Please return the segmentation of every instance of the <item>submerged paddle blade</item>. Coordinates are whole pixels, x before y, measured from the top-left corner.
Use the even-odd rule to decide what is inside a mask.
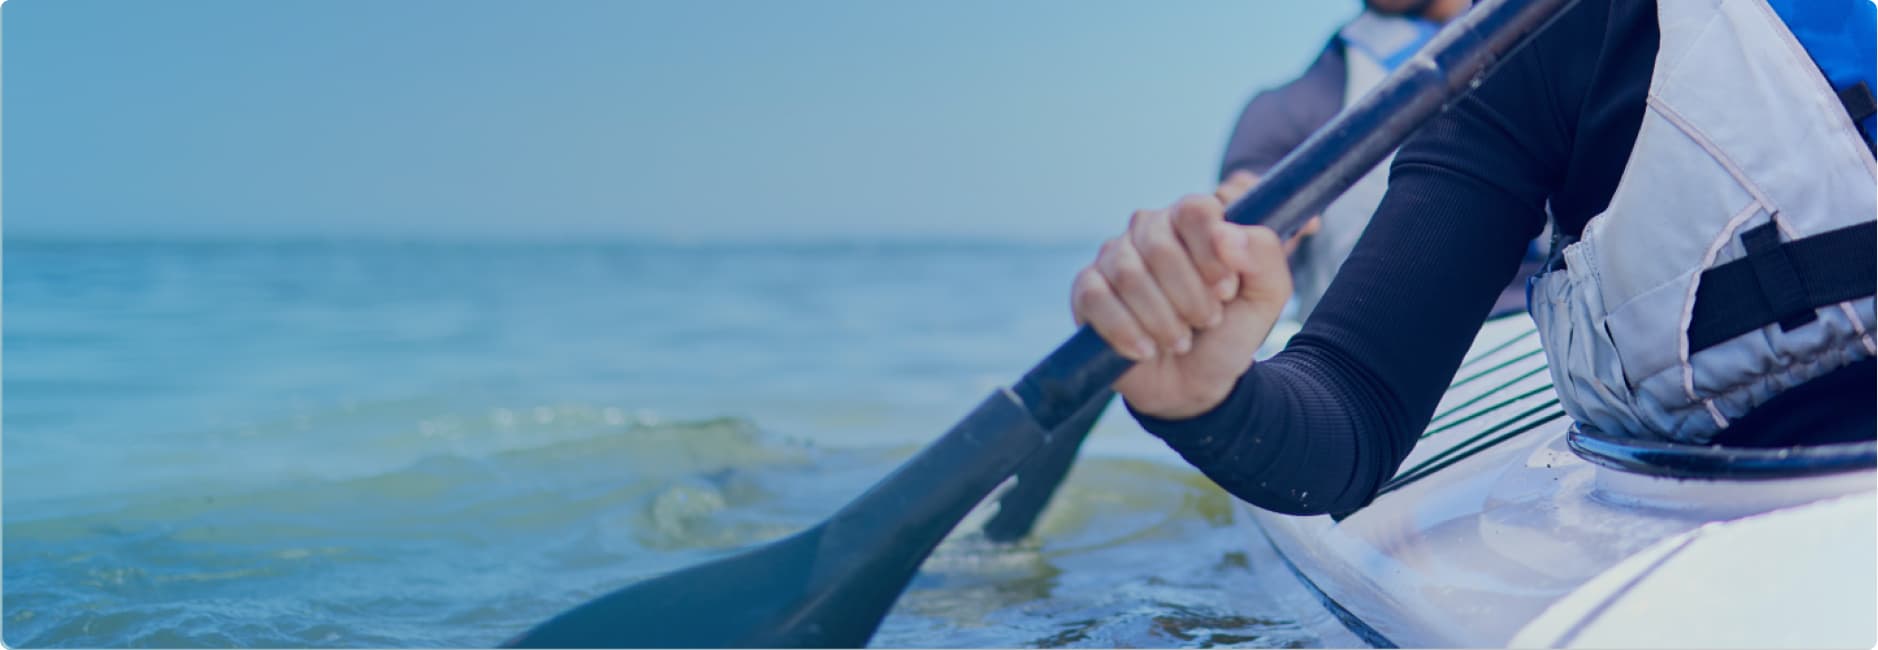
[[[786,539],[728,558],[653,578],[619,590],[567,612],[507,642],[510,647],[720,647],[744,645],[743,637],[753,630],[775,627],[775,620],[788,617],[781,609],[791,605],[790,599],[803,597],[821,531],[819,526]]]
[[[825,522],[792,536],[736,555],[634,584],[575,608],[509,641],[512,647],[858,647],[865,644],[924,560],[965,515],[1046,441],[1046,433],[1008,390],[999,389],[954,428]]]
[[[1016,475],[1017,484],[998,499],[998,512],[981,528],[987,539],[996,542],[1013,542],[1029,535],[1071,468],[1082,444],[1112,400],[1113,392],[1109,391],[1090,402],[1067,421],[1053,431],[1049,443],[1021,466]]]

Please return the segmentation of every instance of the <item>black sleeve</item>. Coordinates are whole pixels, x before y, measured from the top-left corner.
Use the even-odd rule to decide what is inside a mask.
[[[1261,92],[1252,99],[1242,112],[1228,141],[1219,176],[1222,181],[1236,171],[1244,169],[1261,175],[1341,110],[1347,74],[1341,42],[1334,37],[1302,76],[1282,86]]]
[[[1608,4],[1584,1],[1531,45],[1514,56],[1499,73],[1448,112],[1434,119],[1399,152],[1391,171],[1390,188],[1373,219],[1312,316],[1283,352],[1251,367],[1220,407],[1194,418],[1175,422],[1137,415],[1143,425],[1226,490],[1257,506],[1289,514],[1345,513],[1367,504],[1398,468],[1423,429],[1498,293],[1516,270],[1527,243],[1543,228],[1545,203],[1571,153],[1570,125],[1583,96],[1582,71],[1560,75],[1555,67],[1590,67],[1597,64],[1589,46],[1602,39]]]

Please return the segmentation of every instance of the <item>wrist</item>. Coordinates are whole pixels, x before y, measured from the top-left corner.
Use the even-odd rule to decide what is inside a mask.
[[[1139,416],[1145,416],[1164,421],[1177,421],[1195,418],[1206,414],[1218,408],[1231,395],[1234,383],[1228,382],[1214,386],[1196,387],[1182,392],[1181,398],[1154,400],[1143,403],[1138,403],[1124,395],[1124,401],[1132,412]]]
[[[1124,404],[1143,429],[1177,447],[1241,426],[1251,414],[1248,409],[1256,402],[1252,397],[1255,372],[1248,372],[1237,381],[1224,386],[1224,396],[1203,405],[1198,399],[1177,408],[1158,408],[1153,412],[1142,411],[1125,399]]]
[[[1157,420],[1171,422],[1195,419],[1210,415],[1234,400],[1246,377],[1252,373],[1248,370],[1224,381],[1189,384],[1167,399],[1154,399],[1137,402],[1124,393],[1124,402],[1138,418],[1143,416]]]

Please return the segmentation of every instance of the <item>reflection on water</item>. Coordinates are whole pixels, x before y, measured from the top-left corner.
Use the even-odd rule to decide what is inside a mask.
[[[37,244],[5,242],[4,639],[11,646],[488,646],[569,606],[641,578],[793,532],[833,512],[1064,334],[1060,284],[1086,252],[1081,247],[711,248],[286,244]],[[1082,462],[1031,540],[996,546],[964,530],[939,548],[874,640],[880,646],[1288,646],[1313,642],[1252,587],[1244,530],[1233,529],[1228,498],[1186,468],[1112,455]]]

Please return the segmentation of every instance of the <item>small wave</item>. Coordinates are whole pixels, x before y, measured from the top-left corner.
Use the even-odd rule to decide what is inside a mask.
[[[576,437],[540,436],[535,443],[472,456],[452,448],[384,473],[336,480],[304,479],[234,491],[192,489],[188,486],[131,494],[94,497],[35,509],[63,513],[29,518],[10,516],[5,529],[8,540],[49,543],[153,533],[195,543],[265,544],[344,534],[348,530],[378,535],[441,528],[466,518],[523,527],[548,525],[590,513],[603,502],[633,501],[678,484],[695,488],[665,495],[658,520],[677,527],[684,493],[707,503],[715,487],[697,491],[699,476],[734,468],[745,473],[754,468],[800,466],[812,462],[816,450],[805,445],[766,438],[753,423],[733,417],[694,421],[633,425]],[[751,484],[739,484],[738,499],[756,498]]]
[[[530,443],[473,455],[451,447],[392,470],[347,479],[299,479],[236,490],[179,488],[78,499],[24,518],[10,511],[5,530],[7,640],[42,644],[121,645],[131,638],[161,645],[330,645],[308,631],[217,628],[190,601],[254,592],[301,605],[325,588],[356,587],[410,601],[439,576],[489,576],[495,593],[514,586],[499,567],[520,562],[546,575],[591,568],[621,572],[635,561],[662,567],[670,550],[726,548],[789,532],[800,523],[723,518],[724,510],[751,507],[769,498],[768,475],[791,475],[813,465],[823,452],[807,445],[773,438],[745,419],[719,418],[676,422],[626,422],[580,435],[540,435]],[[157,607],[179,607],[190,616],[151,618]],[[385,642],[404,646],[417,637],[386,637]],[[359,634],[349,634],[342,644],[360,643]],[[605,409],[595,409],[598,422],[609,419]],[[345,580],[330,586],[320,576]]]
[[[728,418],[667,422],[589,407],[556,407],[545,413],[515,408],[514,438],[482,452],[451,445],[392,469],[354,477],[300,479],[240,490],[169,490],[94,499],[56,516],[9,517],[6,529],[6,642],[33,646],[334,646],[487,645],[577,603],[653,574],[802,529],[865,489],[913,450],[904,446],[827,449],[773,436],[748,420]],[[1031,538],[1014,544],[991,543],[969,525],[940,544],[875,640],[882,645],[1261,645],[1289,643],[1285,623],[1245,617],[1232,581],[1249,570],[1225,549],[1194,547],[1230,520],[1229,498],[1190,471],[1151,462],[1094,457],[1079,461]]]

